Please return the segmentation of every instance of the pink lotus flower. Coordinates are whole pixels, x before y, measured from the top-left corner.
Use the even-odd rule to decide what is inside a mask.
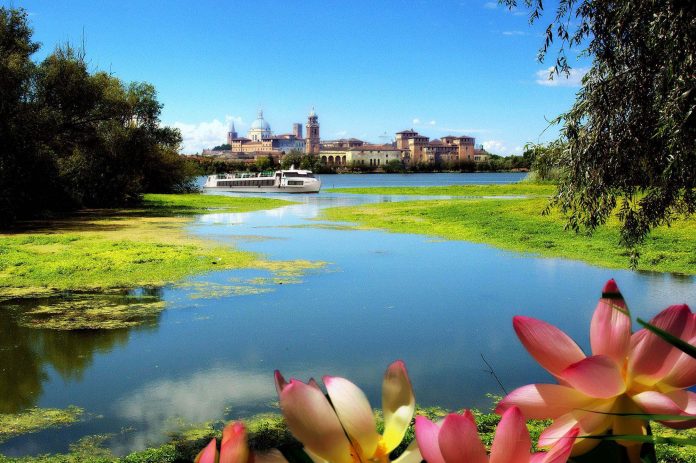
[[[539,452],[530,455],[531,441],[522,412],[516,407],[510,407],[505,411],[497,428],[489,457],[486,453],[486,449],[478,436],[475,421],[471,412],[467,410],[461,415],[452,413],[447,416],[440,427],[423,416],[417,416],[415,428],[416,439],[422,455],[428,463],[562,463],[566,462],[572,449],[574,440],[578,434],[578,428],[570,429],[548,453]]]
[[[316,461],[327,461],[332,463],[389,462],[389,453],[401,443],[415,411],[415,400],[409,378],[403,362],[397,361],[389,366],[384,377],[382,391],[382,402],[385,427],[383,436],[377,432],[373,411],[365,395],[356,385],[344,378],[325,376],[323,380],[328,393],[329,401],[315,381],[311,379],[308,384],[291,378],[289,384],[277,370],[275,374],[281,409],[290,430],[304,446],[308,454]],[[421,462],[420,453],[412,447],[396,460],[400,462]]]
[[[246,434],[246,430],[243,424],[239,422],[234,422],[225,427],[223,431],[221,446],[219,456],[216,444],[216,439],[212,439],[208,445],[199,453],[193,463],[287,463],[287,461],[278,450],[273,450],[267,453],[263,453],[253,454],[248,447]]]
[[[557,328],[542,321],[527,317],[516,316],[513,322],[514,328],[524,347],[544,368],[557,378],[560,384],[533,384],[516,389],[501,401],[496,411],[501,414],[512,406],[518,406],[526,417],[534,419],[553,418],[555,422],[541,434],[539,441],[540,446],[552,445],[571,428],[580,427],[580,436],[576,441],[573,456],[585,453],[599,443],[598,439],[582,437],[610,433],[616,435],[645,434],[647,422],[639,417],[611,415],[625,413],[641,413],[679,415],[696,418],[696,394],[685,390],[696,383],[696,360],[645,329],[632,333],[629,312],[614,280],[608,280],[591,322],[590,339],[593,356],[587,357],[573,340]],[[696,317],[686,305],[673,305],[662,311],[652,320],[652,324],[692,344],[696,341]],[[696,425],[696,420],[663,422],[669,427],[691,427]],[[619,441],[632,452],[638,452],[639,442]]]

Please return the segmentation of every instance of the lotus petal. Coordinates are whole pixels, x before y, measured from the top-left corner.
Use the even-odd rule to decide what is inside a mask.
[[[439,426],[431,421],[427,418],[422,416],[417,416],[415,421],[415,435],[422,457],[429,463],[446,463],[440,450],[438,438],[440,430]]]
[[[636,380],[647,385],[655,384],[663,378],[671,371],[674,364],[681,355],[681,351],[651,332],[638,335],[646,329],[644,329],[634,334],[636,341],[632,340],[633,348],[629,358],[629,370]],[[669,307],[658,314],[650,323],[677,337],[681,336],[691,314],[687,305],[675,305]]]
[[[562,372],[561,377],[564,380],[571,386],[581,392],[591,397],[605,399],[617,396],[625,392],[626,388],[624,380],[617,364],[612,358],[604,355],[596,355],[584,359],[568,367]]]
[[[580,436],[591,435],[598,435],[607,431],[610,427],[613,421],[613,416],[605,413],[609,410],[600,409],[596,411],[578,411],[574,413],[566,415],[555,420],[553,424],[543,431],[539,438],[538,443],[539,447],[550,447],[554,445],[566,435],[574,428],[580,429]],[[573,452],[573,456],[589,451],[599,443],[599,439],[588,439],[580,437],[575,440]],[[606,407],[611,407],[611,401]]]
[[[357,443],[361,455],[368,457],[373,456],[378,446],[380,437],[377,432],[373,413],[368,400],[361,389],[351,382],[344,378],[325,376],[323,380],[332,404],[345,431],[354,443]]]
[[[212,439],[209,443],[196,457],[193,463],[217,463],[218,453],[216,445],[216,439]]]
[[[299,441],[303,443],[307,448],[320,457],[333,463],[353,463],[352,453],[355,453],[347,438],[336,413],[322,392],[316,388],[293,379],[282,390],[280,396],[280,405],[289,429]]]
[[[382,391],[382,403],[385,426],[383,434],[383,441],[389,453],[401,443],[415,413],[415,399],[412,388],[405,365],[402,361],[395,361],[387,369],[383,380]]]
[[[225,427],[223,431],[222,438],[219,463],[247,463],[249,456],[249,451],[246,439],[246,431],[244,425],[239,422],[234,422]]]
[[[684,390],[676,390],[668,393],[662,393],[655,391],[648,391],[632,396],[633,401],[649,414],[656,414],[694,416],[694,420],[679,420],[663,421],[662,423],[672,428],[681,429],[693,427],[696,423],[696,393]]]
[[[468,409],[463,415],[453,414],[449,414],[444,420],[439,435],[439,444],[440,450],[445,461],[451,463],[461,462],[474,463],[487,463],[488,459],[485,448],[482,443],[478,435],[476,426],[473,415]]]
[[[526,427],[526,421],[519,408],[515,407],[510,407],[502,416],[497,428],[491,449],[490,459],[490,463],[528,463],[530,457],[531,439],[528,431]]]
[[[541,454],[542,456],[540,460],[537,460],[541,463],[565,463],[569,458],[575,444],[579,432],[579,428],[572,428],[546,453]]]
[[[513,317],[513,326],[522,344],[537,362],[554,376],[559,376],[562,371],[570,365],[584,359],[585,355],[577,344],[561,330],[545,322],[530,317],[517,316]]]
[[[496,413],[501,414],[512,406],[518,406],[526,418],[535,419],[556,418],[578,409],[588,408],[594,400],[570,387],[551,384],[531,384],[514,390],[498,403]]]
[[[628,353],[631,334],[631,321],[626,304],[613,279],[608,281],[603,290],[602,296],[596,308],[591,322],[590,337],[593,355],[606,355],[613,359],[617,364],[622,365]]]

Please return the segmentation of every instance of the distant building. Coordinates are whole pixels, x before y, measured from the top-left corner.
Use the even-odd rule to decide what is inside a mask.
[[[302,125],[299,123],[294,123],[293,126],[293,133],[297,139],[301,139],[303,138],[302,133]]]
[[[345,149],[362,146],[366,143],[361,140],[354,138],[350,138],[348,139],[344,139],[321,141],[321,150],[326,150]]]
[[[305,125],[307,138],[303,138],[303,132],[301,123],[293,123],[292,132],[274,136],[269,123],[263,118],[263,111],[259,110],[257,117],[252,123],[245,137],[239,136],[232,121],[227,136],[227,142],[230,146],[230,150],[203,150],[203,156],[220,156],[226,159],[241,160],[251,162],[260,157],[270,156],[277,160],[292,151],[298,151],[318,156],[321,161],[332,166],[354,166],[379,167],[395,160],[407,163],[429,163],[470,161],[483,162],[489,159],[488,153],[480,147],[475,148],[475,138],[467,136],[445,136],[439,139],[430,140],[427,136],[422,135],[412,129],[398,132],[394,143],[370,144],[355,138],[321,141],[318,116],[312,108]]]
[[[306,124],[306,132],[307,136],[306,141],[306,147],[305,152],[311,154],[318,154],[320,150],[320,136],[318,118],[313,108],[309,115],[308,120]]]
[[[410,155],[410,163],[417,163],[421,162],[426,163],[454,161],[476,161],[475,156],[475,140],[473,137],[463,136],[458,137],[452,136],[446,136],[439,139],[430,140],[428,137],[421,135],[412,129],[399,132],[396,135],[396,147],[402,149],[408,150]]]
[[[328,165],[335,166],[354,166],[377,167],[383,166],[394,160],[402,161],[407,154],[407,150],[398,149],[391,145],[379,145],[363,144],[361,145],[346,149],[324,149],[322,144],[322,149],[320,153],[320,161]]]

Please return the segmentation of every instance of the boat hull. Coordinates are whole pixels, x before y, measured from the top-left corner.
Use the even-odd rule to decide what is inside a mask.
[[[235,192],[240,193],[314,193],[318,193],[321,185],[311,184],[310,185],[294,186],[239,186],[229,187],[207,186],[203,189],[210,191]]]

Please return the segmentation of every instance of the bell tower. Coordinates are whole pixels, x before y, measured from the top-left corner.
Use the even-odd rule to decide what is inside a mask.
[[[232,122],[227,135],[227,144],[232,144],[232,141],[238,137],[238,135],[235,129],[234,122],[233,120]]]
[[[318,154],[320,150],[320,135],[319,128],[318,117],[315,112],[313,107],[309,115],[306,126],[306,153],[311,154]]]

